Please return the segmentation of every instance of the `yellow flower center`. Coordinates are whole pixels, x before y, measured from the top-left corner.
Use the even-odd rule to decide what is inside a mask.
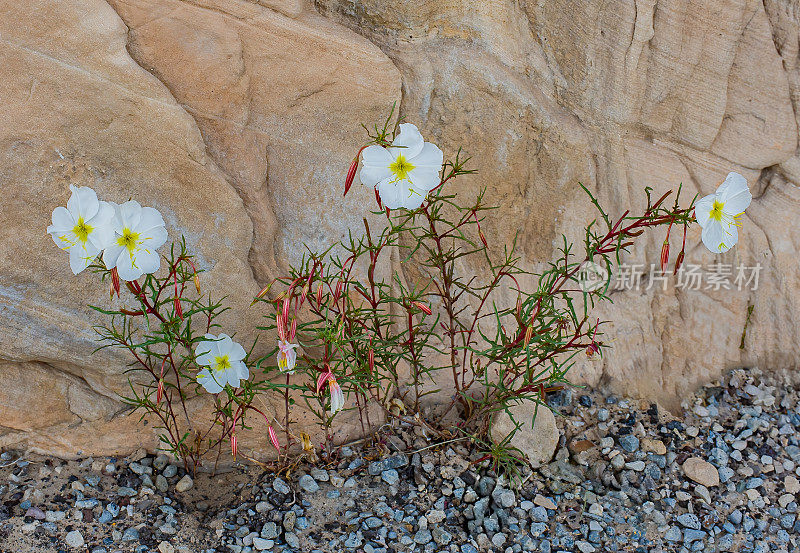
[[[724,203],[717,200],[714,200],[712,208],[709,215],[711,219],[721,222],[723,217],[723,213]]]
[[[408,161],[402,154],[399,154],[393,163],[388,167],[395,177],[395,181],[408,180],[408,173],[416,167]]]
[[[79,217],[77,224],[73,227],[72,231],[80,242],[85,244],[88,238],[88,235],[92,232],[93,228],[85,223],[83,217]]]
[[[133,232],[130,229],[124,228],[122,236],[117,239],[117,244],[126,248],[131,256],[132,256],[138,244],[140,234]]]
[[[216,371],[220,372],[231,368],[231,363],[229,359],[228,355],[221,356],[215,357],[215,363],[212,368]]]

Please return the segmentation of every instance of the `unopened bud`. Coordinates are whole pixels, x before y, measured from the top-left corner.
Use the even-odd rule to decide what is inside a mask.
[[[295,339],[296,333],[297,323],[297,319],[293,318],[291,323],[289,341],[293,341]]]
[[[353,160],[349,168],[346,178],[345,183],[345,187],[343,196],[346,196],[354,180],[359,162],[358,154]]]
[[[276,433],[274,429],[271,425],[268,425],[268,430],[269,438],[273,446],[278,450],[280,450],[280,445],[277,439],[277,437]]]
[[[669,258],[670,246],[668,239],[666,239],[662,245],[660,262],[661,268],[662,273],[665,272],[668,265]]]
[[[193,276],[193,279],[196,290],[199,296],[201,293],[201,289],[198,274],[195,272]]]
[[[237,439],[236,437],[235,432],[231,434],[231,439],[230,437],[232,455],[235,459],[238,453],[238,448]]]
[[[111,281],[112,283],[110,295],[112,299],[115,292],[119,298],[120,292],[120,279],[117,268],[115,266],[111,271]]]
[[[528,326],[525,333],[524,340],[524,346],[527,348],[532,338],[533,334],[533,326]]]
[[[374,190],[376,201],[380,210],[383,206],[382,205],[381,199],[378,191],[376,187]]]
[[[160,379],[158,383],[157,394],[156,403],[159,405],[163,396],[163,391],[164,387],[163,383],[163,379]]]
[[[432,310],[426,305],[420,302],[416,301],[412,301],[412,305],[413,305],[428,315],[432,315]]]
[[[318,286],[316,296],[316,301],[318,305],[321,304],[322,300],[323,290],[323,285],[320,283]]]
[[[374,350],[371,346],[368,353],[368,360],[369,368],[370,372],[374,372],[375,357]]]
[[[479,227],[478,231],[480,239],[483,244],[485,248],[488,248],[488,244],[486,239],[480,228]]]
[[[174,300],[175,313],[181,321],[184,318],[180,298],[176,296]]]

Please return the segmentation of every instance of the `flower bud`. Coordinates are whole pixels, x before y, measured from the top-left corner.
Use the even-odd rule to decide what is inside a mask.
[[[327,380],[334,377],[333,376],[329,368],[327,366],[325,370],[318,376],[316,384],[316,392],[319,393]]]
[[[524,347],[527,348],[532,338],[533,334],[533,326],[528,326],[525,333],[524,340]]]
[[[587,357],[591,357],[595,354],[599,354],[600,350],[599,347],[596,342],[592,342],[586,349],[586,353]]]
[[[486,239],[480,228],[479,227],[478,231],[480,239],[483,244],[485,248],[488,248],[488,244]]]
[[[660,262],[661,268],[662,273],[665,272],[668,265],[669,257],[670,246],[668,238],[667,238],[662,245]]]
[[[160,404],[163,394],[164,384],[163,379],[160,379],[158,383],[157,393],[156,404]]]
[[[274,429],[271,425],[268,425],[268,430],[269,438],[272,444],[276,449],[280,451],[280,445],[277,439],[276,433]]]
[[[413,305],[428,315],[432,315],[432,311],[428,306],[423,304],[423,303],[416,301],[412,301],[412,305]]]
[[[358,154],[353,160],[349,168],[346,178],[345,183],[345,187],[343,196],[346,196],[354,180],[358,166],[359,162]]]
[[[180,300],[178,296],[174,297],[174,302],[175,312],[179,319],[183,320],[184,316],[183,315],[182,306]]]
[[[193,279],[196,290],[198,295],[202,294],[201,293],[201,289],[198,274],[195,272],[193,276]]]
[[[289,341],[293,341],[295,339],[297,324],[297,319],[293,318],[291,323]]]
[[[232,455],[235,459],[238,453],[238,448],[237,439],[235,433],[236,432],[232,432],[230,440],[231,444],[231,447]]]
[[[112,283],[110,295],[112,299],[115,292],[119,298],[120,292],[120,279],[117,268],[115,266],[111,271],[111,281]]]
[[[287,297],[283,302],[282,309],[283,320],[288,321],[289,310],[290,306],[290,298]]]
[[[378,205],[379,209],[381,209],[383,208],[379,193],[377,189],[377,188],[374,189],[376,201]]]
[[[321,304],[322,300],[323,290],[323,285],[320,283],[318,286],[316,296],[316,301],[318,305]]]
[[[371,346],[368,353],[368,360],[369,368],[370,372],[374,372],[375,357],[374,352],[374,350]]]
[[[281,311],[278,311],[276,315],[276,325],[280,340],[286,341],[286,327],[284,318]]]

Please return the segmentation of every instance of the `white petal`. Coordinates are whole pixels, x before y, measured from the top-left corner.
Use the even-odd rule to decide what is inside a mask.
[[[74,274],[78,274],[88,267],[97,256],[100,251],[87,243],[85,248],[83,245],[76,245],[70,248],[69,252],[70,256],[70,266]]]
[[[389,167],[393,160],[391,155],[388,150],[378,145],[373,145],[366,148],[362,153],[362,165],[359,175],[362,183],[369,186],[374,186],[378,183],[391,175]]]
[[[424,167],[430,169],[435,169],[438,174],[439,171],[443,163],[443,152],[435,145],[433,143],[425,142],[421,151],[418,155],[411,159],[409,159],[409,162],[416,167]]]
[[[243,361],[237,361],[233,360],[231,364],[232,368],[236,373],[241,380],[247,380],[249,377],[249,370],[247,366]]]
[[[160,256],[156,251],[140,249],[135,255],[135,264],[141,274],[151,274],[156,272],[160,266]]]
[[[93,226],[101,226],[110,225],[115,215],[115,208],[110,202],[100,201],[98,211],[95,215],[88,223]]]
[[[244,359],[246,355],[244,348],[237,342],[231,342],[230,346],[227,353],[231,361],[240,361]]]
[[[59,206],[54,209],[51,217],[52,221],[52,225],[48,227],[48,233],[56,231],[71,231],[76,224],[76,222],[68,210],[64,206]]]
[[[414,187],[426,193],[440,184],[440,179],[438,171],[433,169],[423,167],[419,168],[415,168],[408,173],[408,179]]]
[[[400,132],[393,142],[392,146],[389,150],[393,159],[401,154],[408,160],[418,155],[422,151],[424,144],[423,137],[415,125],[408,123],[400,124]]]
[[[700,226],[705,227],[710,217],[710,213],[713,207],[713,204],[716,198],[716,194],[710,194],[698,200],[695,204],[695,216]]]
[[[205,369],[199,372],[197,376],[197,380],[208,392],[213,393],[218,393],[223,390],[223,386],[218,382],[214,378],[209,370]]]
[[[103,253],[102,259],[107,269],[113,269],[117,264],[118,259],[124,249],[124,247],[114,243],[109,244],[111,245],[107,245]]]
[[[71,248],[73,244],[77,244],[78,241],[76,236],[70,231],[58,231],[52,230],[52,227],[48,227],[48,233],[50,233],[54,242],[58,247],[62,249],[67,250]]]
[[[752,195],[749,189],[746,179],[741,175],[731,171],[717,190],[717,195],[719,199],[723,204],[723,210],[726,214],[737,215],[745,211],[752,201]]]
[[[161,246],[167,241],[168,234],[165,228],[162,226],[148,229],[148,230],[141,232],[139,239],[141,240],[141,247],[149,250],[154,251]]]
[[[137,232],[143,232],[158,227],[164,227],[165,223],[163,218],[159,211],[150,207],[143,207],[141,211],[140,220],[135,230]]]
[[[410,185],[406,181],[392,182],[391,178],[388,178],[378,183],[377,188],[383,205],[391,209],[397,209],[403,207],[404,197],[403,193],[401,191],[401,186],[405,186],[406,188]]]
[[[116,206],[116,216],[122,228],[135,229],[140,220],[142,209],[141,205],[136,200],[132,200]]]
[[[706,247],[713,253],[722,253],[727,251],[735,245],[738,241],[738,228],[734,225],[721,224],[713,220],[702,230],[702,240]]]
[[[116,236],[111,226],[107,224],[100,226],[94,227],[92,231],[88,236],[88,241],[95,245],[100,251],[113,246]]]
[[[70,184],[72,193],[67,203],[67,208],[75,217],[80,216],[87,220],[95,216],[99,208],[99,202],[96,194],[94,190],[88,187],[78,187]]]
[[[119,276],[122,280],[129,281],[137,280],[143,273],[139,267],[134,265],[134,259],[125,248],[117,258],[116,265]]]
[[[420,207],[425,199],[426,199],[427,191],[421,191],[412,186],[406,192],[406,196],[403,203],[403,207],[409,210],[414,210]]]

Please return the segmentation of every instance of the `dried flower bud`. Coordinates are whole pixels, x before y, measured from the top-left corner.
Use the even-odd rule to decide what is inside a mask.
[[[300,436],[302,445],[304,451],[309,452],[313,451],[313,447],[310,436],[306,432],[301,432]]]
[[[673,274],[677,274],[677,272],[680,268],[682,265],[684,259],[684,255],[685,255],[683,250],[680,251],[678,255],[676,261]]]
[[[591,357],[595,354],[599,354],[600,352],[599,346],[596,342],[592,342],[586,349],[586,353],[587,357]]]
[[[193,276],[193,279],[196,290],[198,295],[202,294],[201,293],[201,289],[198,274],[195,272]]]

